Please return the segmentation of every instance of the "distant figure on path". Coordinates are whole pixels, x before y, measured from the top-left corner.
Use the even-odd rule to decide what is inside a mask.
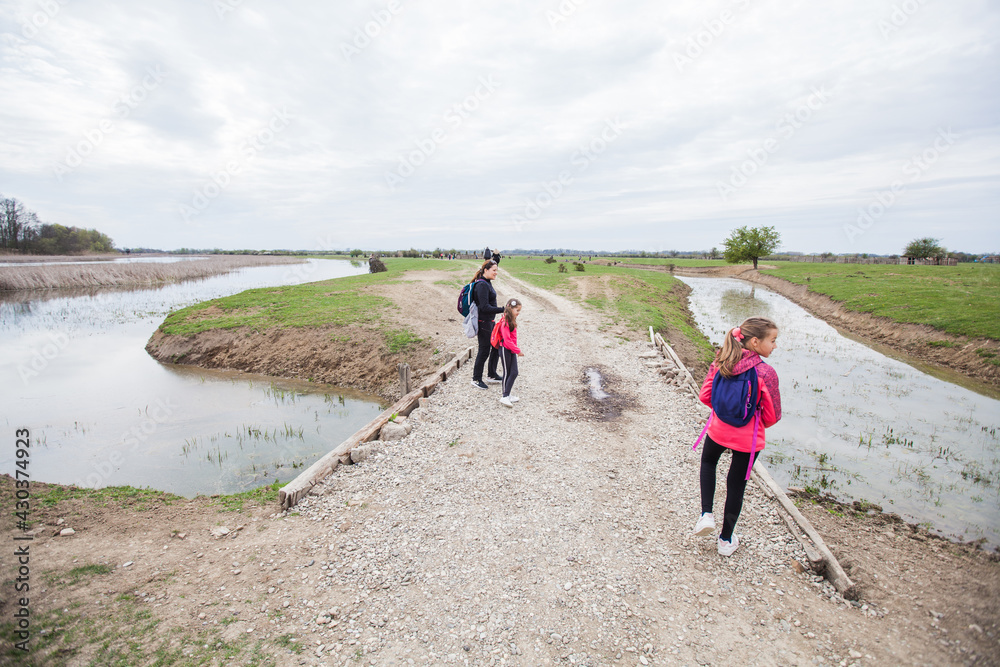
[[[497,265],[499,265],[501,257],[501,256],[499,252],[500,251],[494,250],[492,255],[491,258]]]
[[[698,536],[713,535],[715,528],[713,506],[716,484],[716,470],[720,457],[727,449],[732,451],[732,461],[728,473],[723,525],[718,541],[718,554],[729,557],[739,547],[739,538],[732,533],[741,512],[746,484],[755,458],[765,447],[765,430],[781,419],[781,404],[777,373],[764,361],[776,347],[778,328],[769,318],[751,317],[728,333],[704,381],[699,399],[713,409],[701,435],[707,434],[701,457],[700,480],[702,514],[695,526],[694,534]]]
[[[498,345],[500,360],[503,370],[503,391],[500,403],[507,407],[513,407],[513,403],[518,402],[519,398],[510,394],[518,372],[517,356],[525,356],[518,346],[517,325],[517,320],[522,308],[522,303],[518,299],[512,298],[505,304],[503,316],[495,326],[498,331]]]
[[[498,383],[502,381],[496,371],[499,358],[499,351],[490,344],[495,315],[505,312],[495,304],[497,295],[491,281],[497,277],[497,264],[491,260],[486,260],[474,276],[473,298],[478,309],[478,350],[473,369],[472,385],[481,389],[489,388],[483,381],[483,371],[488,359],[487,382]]]
[[[493,254],[489,247],[486,247],[486,248],[483,255],[484,260],[491,260]]]

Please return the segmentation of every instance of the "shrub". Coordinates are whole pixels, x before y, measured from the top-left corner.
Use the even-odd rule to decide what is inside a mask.
[[[558,272],[561,273],[566,273],[567,271],[565,264],[560,264],[558,268]]]
[[[383,262],[377,257],[373,257],[369,259],[369,269],[370,273],[386,272],[387,268]]]
[[[544,260],[546,264],[551,264],[556,262],[557,260],[554,259],[554,256],[550,256]]]
[[[585,271],[585,266],[581,263],[577,262],[579,263],[574,263],[574,269],[581,272]]]

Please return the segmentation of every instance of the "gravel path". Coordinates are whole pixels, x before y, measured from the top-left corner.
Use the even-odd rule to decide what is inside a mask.
[[[288,664],[634,665],[701,664],[869,664],[878,647],[865,624],[884,623],[875,609],[853,607],[810,573],[797,574],[793,565],[806,557],[777,514],[776,506],[750,483],[738,530],[742,545],[731,559],[717,555],[715,539],[690,536],[698,511],[698,456],[690,448],[708,409],[664,381],[650,363],[651,346],[616,338],[579,305],[506,278],[500,287],[524,300],[519,337],[525,354],[513,393],[522,399],[511,410],[500,405],[498,384],[485,391],[470,387],[471,363],[444,384],[411,416],[412,432],[402,440],[389,442],[360,465],[342,466],[281,521],[281,546],[259,557],[258,567],[283,572],[261,610],[265,635],[293,634],[308,650],[288,657]],[[600,369],[610,398],[600,402],[589,398],[587,368]],[[725,488],[720,488],[716,511],[720,514]],[[283,616],[266,615],[277,607]]]

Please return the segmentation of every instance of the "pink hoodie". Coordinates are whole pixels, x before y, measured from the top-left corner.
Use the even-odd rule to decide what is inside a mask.
[[[743,373],[755,365],[758,374],[761,409],[761,428],[759,429],[755,451],[759,452],[765,448],[765,428],[777,423],[781,417],[781,404],[777,373],[755,351],[743,349],[741,359],[734,368],[734,374]],[[707,432],[714,442],[730,449],[750,453],[754,424],[753,420],[743,427],[734,427],[713,416]],[[714,378],[718,369],[713,361],[703,384],[699,398],[705,404],[711,407],[711,394]]]
[[[505,317],[501,317],[499,322],[495,326],[500,327],[500,347],[504,347],[516,354],[520,354],[521,352],[517,344],[517,329],[510,330],[507,324]]]

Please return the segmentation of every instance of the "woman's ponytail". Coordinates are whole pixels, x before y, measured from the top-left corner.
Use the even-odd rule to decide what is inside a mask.
[[[755,338],[763,340],[769,332],[778,328],[776,324],[770,319],[761,317],[752,317],[747,319],[739,326],[727,332],[721,348],[717,353],[715,363],[720,373],[725,377],[732,377],[736,365],[742,358],[742,351],[747,348],[750,339]]]

